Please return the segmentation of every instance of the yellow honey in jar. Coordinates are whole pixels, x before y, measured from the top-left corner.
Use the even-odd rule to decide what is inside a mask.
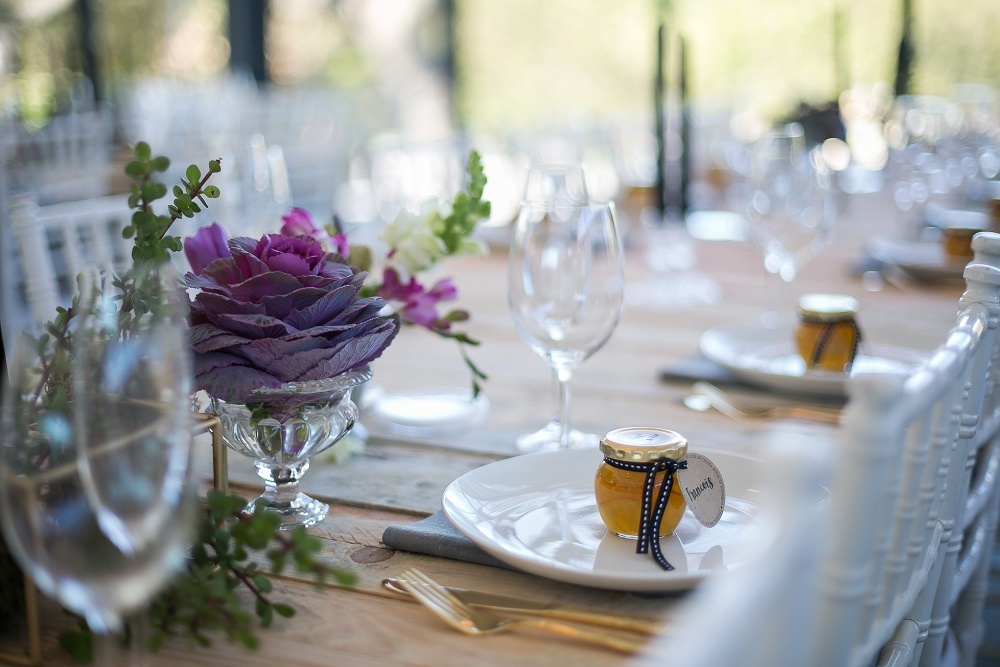
[[[951,258],[966,259],[972,258],[974,255],[971,244],[975,234],[982,230],[973,228],[961,227],[946,227],[941,229],[942,238],[941,236],[942,245],[947,256]]]
[[[681,461],[687,454],[687,441],[677,433],[665,429],[632,427],[610,431],[601,442],[600,448],[605,457],[599,466],[595,478],[595,497],[600,516],[610,531],[620,536],[634,539],[639,536],[643,507],[644,487],[647,473],[641,469],[661,460]],[[674,474],[672,486],[658,532],[659,536],[671,534],[680,522],[687,503]],[[668,473],[664,470],[656,472],[651,502],[655,503]],[[617,467],[612,462],[621,462],[637,470],[628,470]]]
[[[847,295],[837,294],[816,293],[803,295],[799,303],[799,322],[795,332],[795,342],[799,354],[806,363],[807,368],[819,370],[841,372],[849,371],[857,353],[861,337],[856,318],[859,305],[857,300]]]

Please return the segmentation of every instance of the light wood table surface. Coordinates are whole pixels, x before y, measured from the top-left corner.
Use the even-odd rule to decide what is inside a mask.
[[[440,509],[443,489],[465,471],[516,454],[514,436],[540,428],[555,411],[548,366],[517,337],[506,304],[506,251],[497,246],[488,257],[448,261],[443,273],[454,276],[463,304],[473,315],[466,329],[483,344],[470,353],[490,377],[484,388],[491,405],[487,421],[477,427],[427,439],[400,438],[363,416],[372,436],[364,452],[339,465],[316,461],[303,482],[304,490],[331,502],[329,517],[314,531],[326,540],[325,557],[334,564],[353,570],[360,578],[355,588],[316,588],[293,579],[277,578],[273,598],[293,603],[299,613],[291,620],[276,619],[274,627],[260,630],[261,647],[248,651],[219,637],[210,648],[195,648],[178,639],[150,657],[151,665],[281,665],[285,667],[344,665],[608,665],[657,661],[656,656],[632,657],[527,631],[479,638],[458,634],[419,605],[382,590],[381,580],[415,566],[446,584],[664,618],[667,622],[684,595],[648,596],[586,588],[511,571],[389,549],[379,542],[386,527],[415,521]],[[738,423],[714,411],[694,412],[681,403],[691,388],[687,383],[665,383],[658,378],[660,368],[697,354],[700,335],[712,325],[756,319],[768,303],[760,253],[748,242],[699,242],[697,268],[720,283],[722,302],[670,312],[628,306],[611,340],[579,369],[573,383],[574,426],[600,434],[621,426],[652,425],[675,429],[687,437],[694,451],[705,446],[754,453],[768,437],[776,422]],[[849,270],[870,234],[892,232],[897,216],[881,194],[844,199],[834,243],[801,271],[797,291],[844,291],[862,301],[859,321],[869,341],[928,350],[939,344],[953,322],[962,285],[885,284],[880,291],[868,292]],[[404,331],[374,367],[372,385],[392,392],[435,385],[467,387],[468,374],[453,343],[416,329]],[[54,645],[66,618],[47,603],[45,618],[46,665],[72,664]],[[230,476],[236,488],[256,493],[249,461],[230,454]],[[802,430],[802,447],[808,447],[816,434],[834,440],[837,427],[796,422],[781,425]],[[631,248],[627,260],[627,280],[638,281],[649,275],[639,249]],[[211,460],[205,444],[198,446],[201,471],[207,476]]]

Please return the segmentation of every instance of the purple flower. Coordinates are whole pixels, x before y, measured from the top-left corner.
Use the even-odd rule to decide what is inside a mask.
[[[279,233],[288,236],[311,236],[314,238],[319,238],[327,235],[315,223],[307,210],[302,208],[294,207],[286,215],[282,217],[283,225]]]
[[[281,234],[290,237],[308,236],[324,244],[328,244],[331,250],[346,258],[351,250],[346,236],[337,224],[337,234],[331,237],[326,231],[316,225],[310,213],[305,209],[294,207],[282,219],[284,224],[281,229]]]
[[[212,261],[221,258],[232,257],[228,245],[228,236],[225,231],[216,221],[209,226],[198,229],[193,237],[186,238],[183,245],[184,252],[195,274],[201,274]]]
[[[342,263],[311,237],[270,234],[258,240],[239,237],[229,240],[230,257],[218,259],[205,266],[200,275],[190,272],[185,277],[186,286],[200,290],[191,304],[190,331],[195,364],[195,387],[228,402],[244,403],[257,400],[252,391],[262,388],[277,388],[288,382],[327,379],[367,364],[382,354],[396,334],[396,319],[379,315],[386,302],[382,298],[357,296],[367,274]]]
[[[403,321],[440,331],[447,330],[450,326],[450,321],[438,314],[437,307],[440,302],[454,300],[457,296],[457,289],[450,278],[439,280],[429,291],[413,277],[406,283],[402,283],[397,272],[392,269],[386,269],[383,274],[383,283],[379,290],[379,295],[388,301],[402,301],[405,305],[397,312]]]

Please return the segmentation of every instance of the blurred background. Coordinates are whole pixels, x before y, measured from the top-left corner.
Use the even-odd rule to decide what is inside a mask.
[[[592,197],[617,199],[627,242],[643,212],[745,211],[749,147],[772,123],[799,120],[844,194],[886,192],[902,214],[915,215],[937,199],[956,196],[981,208],[1000,196],[997,87],[1000,83],[1000,4],[993,0],[963,0],[961,11],[934,0],[745,0],[635,0],[611,4],[603,0],[169,0],[0,0],[0,242],[13,249],[11,213],[21,196],[40,206],[125,192],[129,184],[120,173],[130,145],[141,139],[174,161],[166,182],[175,182],[185,165],[223,157],[222,198],[200,224],[219,219],[234,235],[268,231],[291,205],[306,207],[321,221],[336,215],[357,235],[373,234],[403,206],[414,208],[429,196],[450,197],[462,181],[464,157],[473,146],[483,154],[494,215],[480,233],[501,244],[517,209],[528,161],[583,161]],[[27,298],[16,253],[3,253],[4,322],[14,320]]]
[[[56,134],[62,117],[98,112],[104,122],[97,133],[112,149],[143,138],[179,163],[203,159],[213,151],[227,157],[233,178],[262,187],[269,148],[271,170],[268,197],[285,197],[324,216],[335,206],[344,218],[367,219],[434,188],[451,188],[446,166],[425,173],[425,183],[398,183],[415,161],[431,162],[417,147],[474,145],[488,155],[498,216],[508,215],[520,185],[509,182],[510,158],[584,159],[597,196],[620,196],[625,188],[646,186],[655,177],[654,88],[658,55],[664,72],[667,158],[680,158],[679,134],[686,132],[690,173],[684,187],[694,206],[715,206],[727,170],[739,169],[731,142],[751,142],[763,125],[784,119],[805,119],[812,139],[843,139],[851,152],[832,153],[833,166],[883,170],[889,158],[885,122],[890,119],[895,94],[933,95],[978,105],[996,121],[995,87],[1000,81],[999,4],[992,0],[966,0],[960,12],[932,0],[826,0],[809,4],[788,0],[650,0],[611,4],[597,0],[504,1],[451,0],[0,0],[0,101],[10,136]],[[24,136],[5,137],[7,164],[24,150]],[[663,23],[666,36],[658,46],[657,29]],[[26,184],[6,177],[15,191]]]

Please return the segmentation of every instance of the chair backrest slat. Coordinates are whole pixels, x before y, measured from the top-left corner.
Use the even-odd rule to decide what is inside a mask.
[[[44,322],[54,318],[56,306],[67,306],[76,288],[75,276],[87,267],[123,269],[130,258],[130,242],[122,238],[121,231],[130,218],[127,196],[118,195],[40,207],[32,194],[14,198],[11,204],[12,231],[22,270],[26,299],[35,322]]]

